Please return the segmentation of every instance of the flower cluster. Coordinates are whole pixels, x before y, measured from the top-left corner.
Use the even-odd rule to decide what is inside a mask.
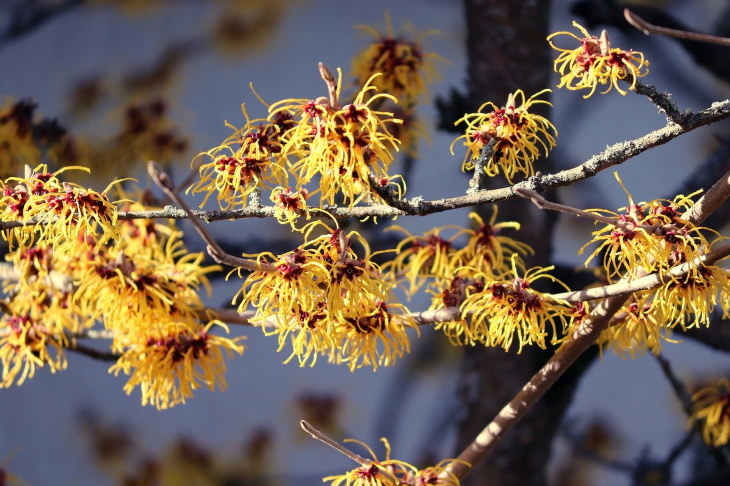
[[[704,441],[714,447],[721,447],[730,442],[730,380],[723,378],[695,392],[692,397],[692,412],[689,423],[699,423]]]
[[[290,113],[282,112],[270,120],[251,120],[243,106],[246,123],[243,128],[238,129],[220,145],[198,156],[210,158],[209,162],[201,163],[198,168],[200,179],[187,190],[193,194],[204,193],[203,206],[211,195],[215,194],[219,205],[223,209],[247,206],[249,196],[254,190],[284,184],[287,178],[286,160],[281,156],[282,146],[282,136],[295,125]]]
[[[450,486],[459,486],[461,483],[458,477],[448,470],[449,466],[456,462],[463,462],[456,459],[446,459],[433,466],[420,469],[406,462],[391,458],[391,448],[389,442],[386,438],[380,438],[386,450],[385,459],[379,461],[376,455],[368,445],[357,440],[349,439],[344,441],[358,444],[366,449],[372,458],[359,466],[341,475],[330,476],[323,478],[324,482],[330,482],[330,486],[423,486],[427,485]]]
[[[117,209],[108,198],[107,194],[113,183],[100,193],[68,182],[59,180],[57,176],[69,169],[89,170],[82,167],[67,167],[54,173],[48,171],[46,164],[41,164],[31,171],[27,166],[25,177],[12,177],[0,182],[2,193],[0,200],[0,212],[4,221],[16,221],[24,224],[33,222],[35,226],[7,229],[3,234],[10,244],[16,243],[24,248],[30,246],[35,242],[53,244],[56,252],[63,251],[73,252],[76,243],[87,238],[93,238],[100,244],[118,237],[116,226]]]
[[[724,296],[730,291],[730,273],[718,265],[703,265],[701,258],[716,243],[723,240],[713,231],[693,224],[682,217],[694,204],[691,198],[696,194],[678,196],[672,200],[657,200],[635,203],[627,190],[629,204],[618,213],[599,209],[590,211],[615,219],[612,224],[607,224],[593,233],[593,239],[582,248],[581,252],[590,245],[597,245],[585,264],[602,254],[602,266],[608,281],[612,283],[621,278],[631,280],[653,272],[663,276],[663,285],[654,291],[636,294],[618,315],[618,323],[605,331],[601,339],[619,352],[627,351],[631,353],[648,351],[659,352],[663,339],[668,339],[668,331],[677,326],[684,328],[709,325],[711,310],[719,304],[726,314],[728,310]],[[675,277],[666,273],[678,265],[688,265],[687,271],[682,277]]]
[[[543,90],[526,99],[525,95],[520,89],[509,95],[505,105],[501,108],[490,102],[483,104],[476,113],[468,114],[456,121],[456,125],[466,123],[465,134],[457,138],[451,145],[452,155],[455,144],[461,139],[468,150],[462,164],[462,171],[474,169],[476,160],[482,157],[482,152],[489,143],[493,142],[493,151],[484,164],[484,171],[491,177],[501,172],[510,183],[517,174],[521,173],[528,177],[534,174],[533,162],[542,154],[546,155],[555,146],[557,131],[553,124],[543,116],[530,112],[531,107],[541,104],[550,105],[547,101],[537,98],[551,90]]]
[[[590,89],[584,98],[592,96],[599,85],[606,86],[602,94],[608,93],[613,87],[624,96],[627,92],[619,86],[619,81],[627,81],[631,90],[635,88],[638,78],[648,74],[648,63],[642,53],[631,50],[627,51],[612,47],[605,29],[599,37],[590,35],[585,28],[574,21],[572,25],[580,31],[582,38],[568,31],[557,32],[550,35],[547,39],[551,46],[561,52],[554,64],[555,71],[561,74],[560,87],[565,87],[570,90]],[[579,41],[580,46],[573,49],[567,49],[556,46],[553,42],[554,37],[565,35]]]
[[[124,390],[129,392],[138,385],[142,387],[142,403],[164,408],[184,402],[199,385],[224,388],[224,355],[244,350],[237,341],[208,334],[210,327],[198,291],[209,286],[205,275],[217,267],[202,267],[203,255],[188,252],[182,245],[181,232],[166,224],[140,220],[116,221],[117,207],[108,202],[106,195],[84,190],[67,183],[62,183],[43,167],[28,175],[15,186],[6,183],[5,213],[42,221],[37,239],[33,227],[27,228],[28,234],[15,239],[24,243],[5,256],[9,263],[1,274],[7,316],[0,323],[0,364],[2,368],[2,387],[18,384],[33,376],[36,369],[46,366],[53,372],[66,367],[64,348],[75,348],[77,339],[93,331],[98,322],[111,337],[111,350],[122,355],[110,371],[132,375]],[[141,210],[143,204],[126,202],[124,210]],[[54,201],[60,199],[66,205],[57,210]],[[16,207],[7,203],[12,200],[21,201]]]
[[[284,134],[283,155],[295,159],[290,167],[299,188],[318,177],[319,182],[319,196],[322,203],[333,204],[340,193],[344,203],[351,206],[371,196],[370,177],[377,181],[389,179],[387,169],[394,159],[394,153],[398,150],[400,142],[390,131],[402,121],[393,117],[393,113],[381,111],[373,108],[384,100],[397,101],[392,95],[378,92],[372,83],[379,75],[374,75],[366,81],[351,103],[340,105],[338,99],[341,88],[341,77],[340,73],[331,99],[322,98],[313,100],[301,99],[283,100],[270,106],[270,117],[291,116],[296,122],[296,126]]]
[[[339,229],[332,230],[319,221],[305,227],[305,243],[295,250],[278,256],[267,253],[258,255],[258,261],[275,266],[275,271],[256,271],[249,275],[241,291],[243,297],[239,307],[239,313],[251,306],[256,309],[255,321],[269,334],[277,334],[281,350],[290,339],[292,352],[286,362],[296,357],[301,365],[308,363],[314,365],[319,355],[326,355],[330,362],[346,364],[352,370],[364,366],[378,367],[391,365],[411,348],[406,330],[415,326],[405,307],[393,300],[392,291],[395,284],[387,278],[373,260],[366,242],[355,232],[348,234]],[[365,255],[360,259],[352,247],[353,238],[362,244]],[[312,236],[316,229],[324,229],[325,235]]]
[[[122,355],[109,371],[116,375],[121,371],[130,377],[123,389],[129,395],[138,385],[141,390],[142,405],[150,404],[161,410],[182,403],[192,396],[194,390],[202,385],[211,390],[218,389],[225,390],[227,385],[224,377],[226,369],[225,360],[235,353],[242,354],[243,348],[236,341],[208,333],[212,326],[217,325],[227,330],[224,324],[214,321],[203,327],[193,322],[175,321],[167,321],[163,330],[152,331],[146,334],[135,334],[135,339],[128,342]]]
[[[512,222],[496,223],[496,208],[487,224],[476,212],[469,215],[476,224],[476,228],[463,228],[452,226],[437,228],[422,236],[407,235],[397,246],[397,257],[384,266],[396,278],[407,278],[411,294],[428,282],[428,292],[433,295],[431,310],[436,311],[449,308],[458,308],[457,318],[437,323],[436,328],[443,331],[454,344],[497,346],[510,350],[516,336],[519,350],[525,345],[534,344],[544,348],[550,335],[552,343],[556,343],[573,317],[574,309],[564,303],[549,298],[534,288],[534,281],[548,280],[560,286],[565,286],[548,273],[553,267],[525,269],[521,256],[532,253],[530,246],[499,233],[506,228],[519,229],[519,224]],[[467,242],[462,246],[456,243],[465,237]],[[446,231],[452,232],[452,236],[444,237]]]

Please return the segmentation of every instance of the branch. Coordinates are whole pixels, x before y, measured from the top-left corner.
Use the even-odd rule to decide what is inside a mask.
[[[616,143],[578,166],[551,174],[536,175],[514,185],[496,189],[479,191],[473,194],[436,200],[425,200],[421,197],[405,198],[392,206],[382,204],[349,208],[324,206],[327,214],[311,213],[312,217],[334,217],[340,219],[351,218],[362,219],[368,217],[390,218],[404,215],[421,216],[467,207],[489,204],[515,198],[517,189],[524,188],[540,193],[560,187],[568,186],[593,176],[657,146],[662,145],[682,135],[700,127],[720,121],[730,117],[730,99],[713,103],[710,107],[696,113],[688,115],[681,126],[673,122],[634,140]],[[163,218],[176,219],[195,218],[209,222],[224,220],[252,218],[274,218],[275,207],[271,206],[252,207],[231,211],[193,211],[180,205],[183,209],[167,207],[162,210],[127,212],[120,212],[117,218],[121,220]],[[26,221],[0,221],[0,230],[38,224],[38,220],[30,219]],[[380,194],[377,185],[373,185],[373,189]]]
[[[655,87],[650,85],[646,85],[638,80],[635,85],[634,90],[638,94],[643,95],[649,98],[667,117],[671,121],[681,126],[683,125],[690,111],[681,112],[668,93],[659,93]]]
[[[657,26],[646,21],[627,8],[624,11],[624,16],[629,24],[641,31],[646,35],[655,34],[686,40],[709,43],[730,47],[730,38],[716,36],[688,31]]]
[[[25,0],[20,2],[12,10],[9,23],[6,30],[0,34],[0,48],[5,43],[19,38],[27,34],[40,27],[47,22],[58,16],[84,4],[88,0],[63,0],[41,6]]]
[[[157,186],[172,200],[183,209],[199,234],[207,244],[207,251],[217,263],[226,264],[233,267],[237,267],[252,271],[262,271],[273,272],[277,270],[275,266],[257,261],[236,257],[225,252],[207,231],[200,221],[195,215],[187,204],[177,193],[174,188],[168,175],[154,162],[150,161],[148,164],[148,173]]]
[[[317,429],[305,420],[300,420],[300,427],[312,437],[326,444],[362,466],[369,466],[372,462],[351,451],[342,445],[330,438],[322,432]]]
[[[474,165],[474,174],[469,183],[467,194],[473,194],[486,189],[487,186],[488,176],[485,170],[485,166],[494,155],[496,145],[499,141],[499,137],[493,137],[482,149],[480,154]]]

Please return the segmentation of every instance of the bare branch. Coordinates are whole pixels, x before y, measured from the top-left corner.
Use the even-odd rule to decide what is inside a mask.
[[[301,428],[311,436],[331,447],[362,466],[369,466],[372,462],[351,451],[337,442],[330,438],[322,432],[317,429],[305,420],[301,420],[300,423]]]
[[[724,46],[730,46],[730,38],[722,37],[682,30],[657,26],[648,22],[637,15],[627,8],[624,11],[624,16],[629,24],[641,31],[646,35],[655,34],[687,40],[716,44]]]

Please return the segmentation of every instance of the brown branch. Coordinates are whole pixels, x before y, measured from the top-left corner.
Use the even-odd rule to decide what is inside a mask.
[[[655,34],[687,40],[709,43],[725,46],[730,46],[730,38],[722,37],[682,30],[663,27],[652,24],[643,19],[627,8],[624,8],[624,16],[628,23],[644,33],[646,35]]]
[[[151,161],[148,164],[148,173],[157,186],[174,202],[183,209],[199,234],[207,244],[207,251],[216,262],[219,263],[252,271],[262,271],[273,272],[277,270],[274,265],[267,264],[254,260],[244,259],[231,255],[224,251],[209,233],[184,200],[176,192],[168,175],[155,162]]]

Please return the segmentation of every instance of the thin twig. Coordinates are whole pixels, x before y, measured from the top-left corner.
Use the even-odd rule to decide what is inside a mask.
[[[216,262],[253,271],[264,271],[271,272],[278,271],[274,265],[262,263],[254,260],[244,259],[226,253],[209,233],[187,204],[177,193],[174,188],[168,175],[163,171],[159,165],[152,161],[148,162],[148,172],[153,181],[172,201],[183,209],[199,234],[206,243],[208,252]]]
[[[103,350],[99,350],[79,343],[75,343],[66,349],[90,357],[97,360],[106,361],[117,361],[121,355],[110,351]]]
[[[561,204],[552,202],[547,200],[536,192],[526,188],[516,188],[515,193],[524,198],[528,199],[540,209],[545,209],[569,214],[618,227],[625,229],[625,223],[616,218],[611,218],[598,214]]]
[[[682,30],[663,27],[652,24],[637,15],[627,8],[624,8],[624,16],[628,23],[644,33],[646,35],[655,34],[687,40],[716,44],[724,46],[730,46],[730,38],[722,37]]]
[[[671,386],[675,394],[681,403],[684,410],[688,417],[692,415],[692,402],[690,394],[684,384],[673,372],[670,362],[660,354],[653,355],[659,364],[663,374]]]
[[[330,438],[322,432],[317,429],[305,420],[300,420],[300,427],[312,437],[326,444],[362,466],[367,466],[371,465],[372,461],[368,460],[357,454],[351,451],[342,445]]]

